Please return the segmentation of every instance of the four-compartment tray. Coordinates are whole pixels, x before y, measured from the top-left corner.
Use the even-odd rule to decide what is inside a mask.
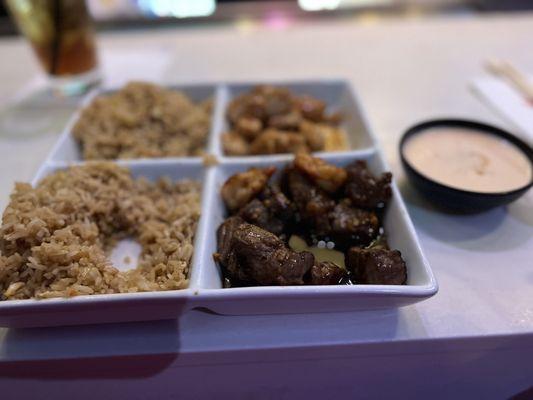
[[[195,249],[190,270],[189,287],[183,290],[83,296],[38,300],[14,300],[0,302],[0,326],[45,326],[165,319],[175,318],[191,308],[205,308],[217,313],[233,315],[351,311],[404,306],[420,301],[435,294],[438,287],[429,265],[420,247],[417,236],[396,184],[392,184],[393,196],[384,215],[384,225],[391,247],[401,251],[409,269],[407,285],[348,285],[222,288],[222,273],[211,256],[216,249],[216,229],[223,220],[225,211],[219,194],[221,185],[231,174],[256,166],[282,166],[291,161],[293,156],[288,154],[263,156],[235,157],[223,156],[219,138],[226,128],[225,108],[233,96],[258,84],[254,83],[241,84],[186,85],[170,87],[185,92],[196,101],[212,96],[215,100],[207,152],[216,156],[218,164],[206,167],[200,157],[118,160],[118,164],[129,168],[135,177],[143,176],[151,180],[166,176],[174,180],[189,178],[200,180],[202,184],[201,214],[194,243]],[[304,82],[266,82],[284,86],[299,94],[309,94],[325,101],[330,111],[340,111],[343,116],[342,126],[349,135],[351,150],[335,153],[314,153],[320,157],[341,167],[356,159],[366,160],[372,172],[377,174],[388,170],[354,92],[346,81],[322,81]],[[69,133],[78,116],[76,112],[32,182],[34,184],[55,170],[82,163],[79,146]],[[98,93],[87,96],[85,105]]]

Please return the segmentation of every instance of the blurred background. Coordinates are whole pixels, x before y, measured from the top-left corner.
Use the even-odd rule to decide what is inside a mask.
[[[273,27],[290,25],[291,21],[316,18],[376,18],[403,15],[411,17],[439,14],[451,14],[466,15],[476,13],[505,12],[514,12],[533,9],[533,1],[529,0],[320,0],[245,0],[87,0],[89,7],[99,30],[108,30],[151,26],[164,27],[194,23],[242,24],[255,23],[265,24]],[[0,35],[17,35],[17,29],[9,17],[4,3],[0,1]]]

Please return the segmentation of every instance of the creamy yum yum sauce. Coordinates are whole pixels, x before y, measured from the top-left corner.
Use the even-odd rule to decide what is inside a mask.
[[[418,172],[439,183],[455,188],[469,191],[486,193],[511,191],[525,186],[531,181],[533,172],[528,158],[516,147],[511,143],[495,136],[471,129],[456,127],[430,128],[411,137],[404,147],[404,155],[408,161]]]

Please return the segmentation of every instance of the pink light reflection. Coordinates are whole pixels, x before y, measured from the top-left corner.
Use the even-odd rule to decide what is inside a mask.
[[[263,20],[263,24],[268,28],[274,30],[283,30],[292,24],[292,20],[282,13],[278,11],[272,11],[267,14]]]

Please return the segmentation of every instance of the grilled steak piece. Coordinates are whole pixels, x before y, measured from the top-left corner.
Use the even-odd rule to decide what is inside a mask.
[[[392,174],[387,172],[378,177],[373,176],[368,169],[365,161],[355,161],[347,166],[346,169],[348,175],[345,187],[345,193],[347,197],[351,199],[355,207],[370,208],[383,207],[387,201],[391,198],[392,193],[390,185],[391,184]]]
[[[351,247],[347,253],[346,262],[347,268],[352,272],[355,283],[369,284],[401,285],[406,283],[407,277],[406,265],[399,250],[391,250],[380,248],[373,248],[363,249],[356,247]]]

